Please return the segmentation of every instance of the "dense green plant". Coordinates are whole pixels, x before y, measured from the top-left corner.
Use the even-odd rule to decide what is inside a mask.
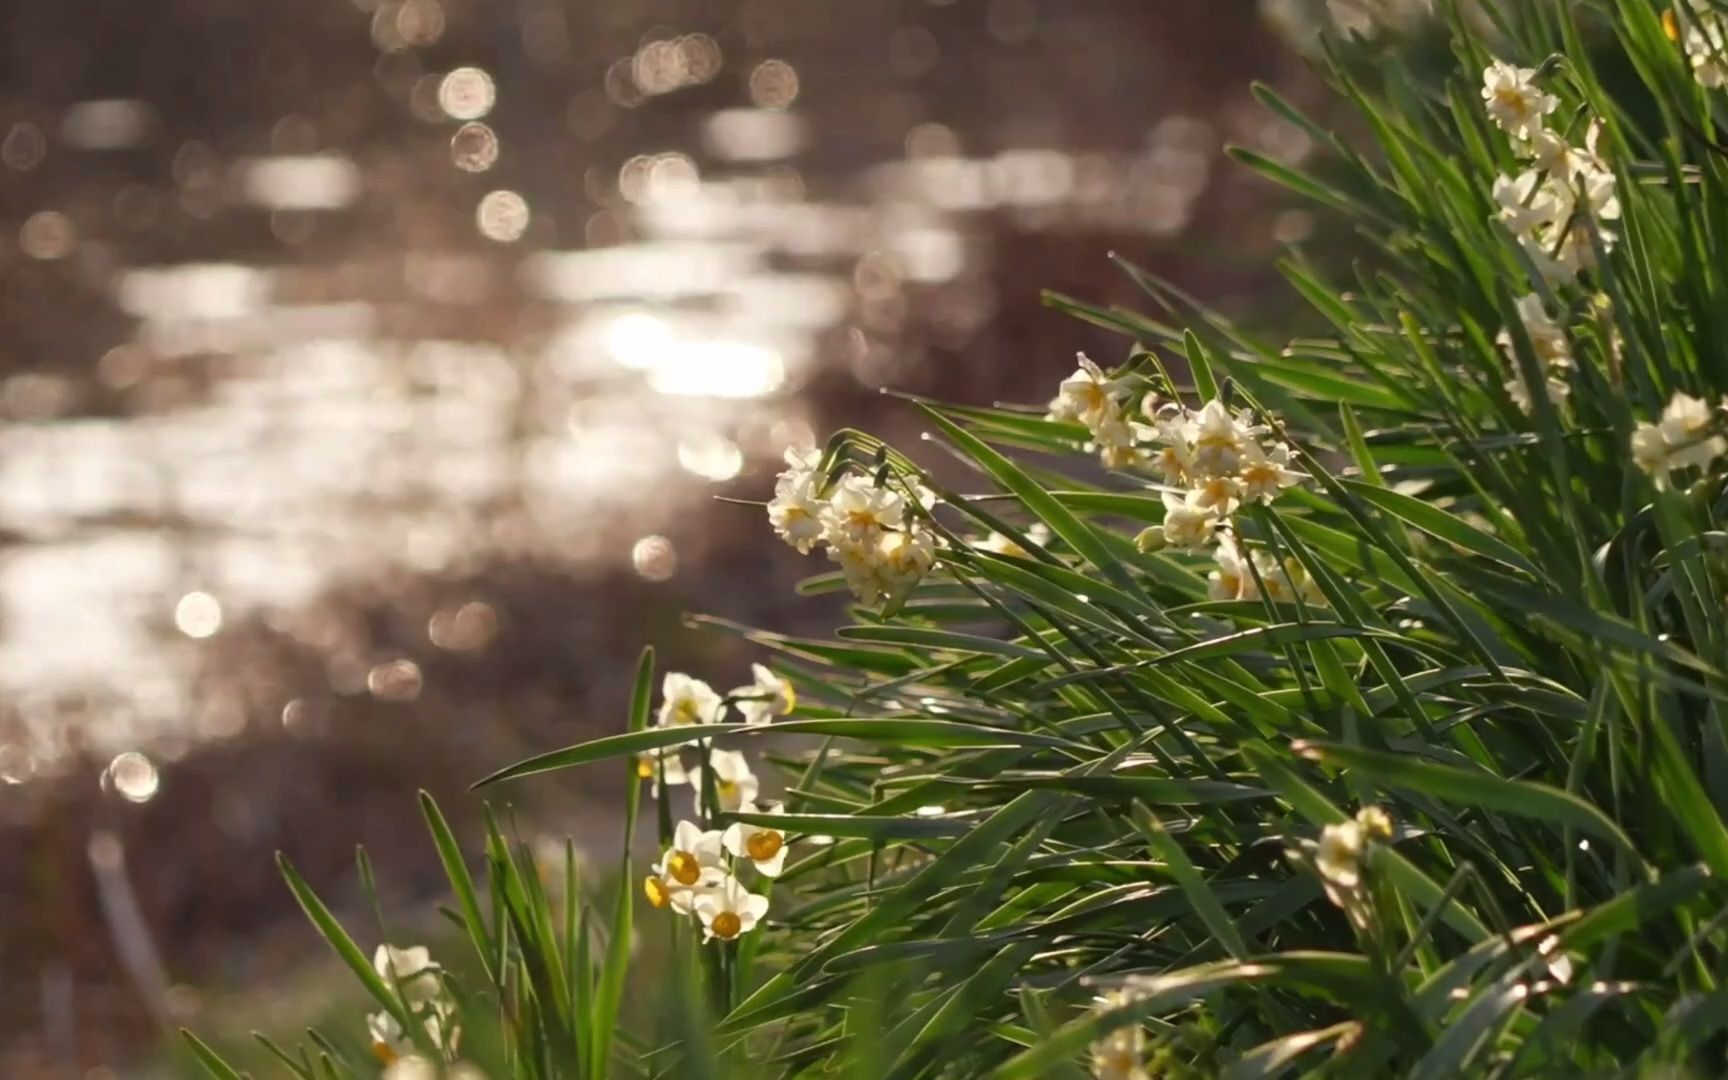
[[[1281,268],[1329,329],[1275,348],[1125,260],[1156,315],[1050,300],[1130,342],[1114,371],[1082,365],[1047,411],[909,403],[973,479],[946,483],[908,456],[854,430],[791,462],[769,511],[781,536],[840,564],[805,590],[853,589],[864,603],[833,642],[725,627],[778,654],[777,674],[725,697],[679,682],[654,723],[645,662],[630,731],[504,769],[491,782],[634,755],[658,783],[663,859],[650,877],[651,923],[676,935],[677,951],[645,981],[693,988],[717,1016],[674,1039],[608,1040],[631,915],[620,903],[597,962],[579,913],[556,921],[497,833],[488,847],[490,914],[484,913],[449,836],[438,836],[488,978],[459,1005],[504,1016],[511,1075],[1066,1076],[1667,1075],[1728,1070],[1728,736],[1728,547],[1723,396],[1728,384],[1728,117],[1724,17],[1704,2],[1664,13],[1641,0],[1441,9],[1457,65],[1442,84],[1411,81],[1392,53],[1352,47],[1327,70],[1375,140],[1364,155],[1261,89],[1262,100],[1322,149],[1324,179],[1242,151],[1238,159],[1355,222],[1369,253],[1343,282],[1296,257]],[[786,805],[762,804],[709,754],[769,736],[773,741]],[[717,921],[723,880],[771,904],[760,927]],[[696,816],[677,843],[671,801],[692,760]],[[303,888],[321,930],[346,941]],[[402,989],[368,978],[386,1007]],[[791,861],[762,870],[789,837]]]

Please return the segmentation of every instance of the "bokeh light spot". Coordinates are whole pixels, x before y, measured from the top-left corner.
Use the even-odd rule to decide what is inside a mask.
[[[649,581],[665,581],[673,576],[677,567],[677,555],[673,543],[664,536],[652,535],[639,539],[633,546],[631,556],[633,567],[640,576]]]
[[[520,194],[507,190],[498,190],[489,193],[480,201],[476,214],[477,225],[482,235],[495,242],[510,243],[520,239],[527,229],[530,218],[529,206]]]
[[[368,673],[366,682],[368,691],[378,700],[396,702],[408,702],[417,699],[423,687],[423,675],[418,665],[407,659],[400,659],[375,665]]]
[[[20,228],[19,237],[19,246],[26,255],[39,260],[58,260],[72,253],[77,243],[77,234],[74,225],[65,214],[55,211],[40,211],[29,216]]]
[[[743,458],[741,450],[732,440],[716,433],[708,433],[679,441],[677,455],[680,465],[688,472],[712,481],[721,482],[733,479],[742,470]]]
[[[487,124],[476,122],[468,122],[458,129],[452,138],[451,145],[452,160],[457,167],[468,172],[483,172],[489,169],[496,163],[499,153],[499,142],[493,130]]]
[[[176,627],[188,637],[199,639],[211,637],[221,628],[223,617],[220,602],[211,594],[195,590],[183,596],[176,605],[174,618]]]
[[[796,70],[783,60],[772,59],[761,62],[750,74],[748,85],[751,100],[757,107],[772,109],[785,109],[794,102],[800,91],[800,82]]]
[[[491,643],[497,633],[498,623],[496,611],[491,605],[478,601],[470,601],[459,606],[440,609],[428,622],[428,635],[433,644],[440,648],[452,651],[473,651],[481,649]]]
[[[108,781],[116,792],[133,803],[144,803],[156,795],[160,785],[160,776],[156,767],[147,756],[137,751],[126,751],[113,758],[106,771]]]
[[[14,125],[0,144],[0,162],[9,168],[20,171],[28,171],[40,164],[46,155],[46,140],[40,128],[29,122],[21,122]]]
[[[467,121],[480,119],[491,111],[496,101],[496,89],[492,77],[485,71],[476,67],[463,67],[450,71],[439,84],[438,101],[445,113],[453,119]]]

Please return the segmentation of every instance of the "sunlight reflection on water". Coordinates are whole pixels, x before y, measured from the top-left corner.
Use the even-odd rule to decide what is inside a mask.
[[[111,389],[151,388],[128,415],[55,420],[57,386],[47,376],[15,376],[3,390],[11,402],[37,401],[36,421],[0,427],[0,519],[23,539],[0,563],[0,689],[39,702],[95,685],[126,706],[84,731],[100,752],[125,754],[188,726],[194,650],[252,609],[303,605],[332,583],[399,565],[434,572],[508,537],[564,558],[613,560],[652,581],[671,578],[679,553],[659,530],[773,451],[763,441],[812,438],[802,389],[828,364],[876,386],[903,364],[894,339],[916,289],[943,289],[944,316],[961,336],[988,319],[997,300],[984,279],[991,215],[1025,231],[1182,232],[1211,180],[1223,136],[1214,120],[1168,114],[1147,128],[1143,145],[1109,152],[1046,144],[967,153],[955,129],[923,118],[906,125],[902,154],[878,155],[813,197],[795,164],[819,131],[804,110],[824,72],[769,55],[735,59],[717,38],[695,30],[651,34],[569,104],[568,129],[585,140],[652,100],[706,85],[714,106],[690,112],[676,141],[644,131],[613,171],[599,162],[569,181],[571,206],[508,177],[470,189],[468,237],[427,229],[402,249],[335,245],[308,264],[248,257],[121,267],[109,279],[114,304],[137,325],[98,370]],[[291,114],[273,127],[271,151],[222,163],[210,146],[188,140],[172,157],[183,209],[201,215],[225,200],[268,213],[271,233],[286,246],[334,236],[359,213],[412,215],[398,178],[365,157],[322,148],[308,120]],[[505,75],[471,64],[429,69],[412,50],[442,38],[446,13],[434,0],[391,0],[368,6],[380,80],[417,122],[432,126],[444,169],[491,177],[531,148],[510,143],[513,101]],[[76,104],[60,120],[64,141],[92,149],[127,147],[154,138],[161,119],[145,102],[117,99]],[[53,707],[20,710],[27,723],[19,744],[0,743],[0,777],[11,781],[51,761],[67,743]],[[69,216],[44,210],[24,222],[19,248],[39,260],[73,257],[85,241]],[[408,661],[384,660],[340,677],[385,699],[413,700],[424,676]],[[943,58],[931,32],[911,26],[893,34],[887,60],[898,78],[918,78]],[[989,32],[1003,42],[1025,41],[1039,17],[1028,0],[992,5]],[[433,642],[491,640],[478,605],[433,620]],[[14,126],[0,155],[12,169],[35,169],[45,151],[41,128]],[[503,297],[524,325],[501,329],[485,322]],[[554,242],[587,214],[587,245]],[[731,101],[714,90],[722,73],[736,78]]]

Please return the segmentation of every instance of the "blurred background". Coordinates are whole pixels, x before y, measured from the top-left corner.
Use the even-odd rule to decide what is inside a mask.
[[[368,846],[391,912],[430,911],[442,879],[413,798],[425,786],[463,823],[478,809],[467,783],[526,754],[616,729],[639,645],[723,688],[747,681],[748,650],[681,625],[690,610],[806,633],[834,624],[839,610],[791,591],[815,567],[773,539],[760,513],[713,497],[766,498],[782,447],[818,441],[841,422],[911,443],[918,427],[882,386],[972,403],[1046,400],[1080,347],[1113,362],[1123,345],[1039,304],[1043,287],[1101,302],[1138,302],[1105,254],[1116,249],[1238,315],[1282,303],[1270,257],[1316,224],[1220,153],[1231,142],[1295,162],[1308,144],[1253,103],[1247,83],[1263,78],[1303,105],[1321,98],[1287,37],[1306,9],[1240,0],[607,0],[2,0],[0,11],[0,636],[0,1076],[178,1076],[163,1030],[297,1030],[341,981],[278,879],[270,854],[286,850],[340,912],[360,904],[352,846]],[[524,783],[506,794],[530,828],[616,852],[615,787],[597,770]]]

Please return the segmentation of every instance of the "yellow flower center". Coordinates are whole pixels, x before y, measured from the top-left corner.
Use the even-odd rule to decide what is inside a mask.
[[[1521,115],[1527,112],[1529,108],[1525,95],[1517,86],[1499,88],[1495,93],[1495,103],[1510,112]]]
[[[680,884],[693,887],[699,880],[701,867],[697,858],[688,852],[679,851],[672,855],[667,864],[667,874]]]
[[[656,908],[665,908],[670,901],[671,895],[665,884],[659,877],[650,875],[644,881],[643,887],[647,898],[651,905]]]
[[[745,842],[746,851],[752,860],[760,862],[772,859],[780,852],[784,844],[781,834],[772,829],[764,829],[751,835]]]
[[[637,774],[640,779],[652,779],[655,773],[654,765],[651,760],[645,757],[639,757],[637,763]]]
[[[720,779],[716,781],[716,791],[719,796],[723,798],[730,798],[736,795],[738,791],[738,784],[730,780]]]
[[[780,700],[774,704],[779,706],[778,712],[783,715],[791,713],[796,706],[797,696],[792,684],[787,680],[781,679],[780,684]]]
[[[400,1056],[387,1043],[380,1041],[374,1041],[371,1045],[371,1051],[380,1062],[388,1066],[394,1064]]]
[[[683,724],[695,724],[698,719],[697,709],[695,703],[687,698],[678,702],[673,711],[673,717],[675,722]]]
[[[737,937],[742,928],[741,919],[737,914],[729,911],[722,911],[714,916],[710,927],[714,935],[723,939],[730,940]]]

